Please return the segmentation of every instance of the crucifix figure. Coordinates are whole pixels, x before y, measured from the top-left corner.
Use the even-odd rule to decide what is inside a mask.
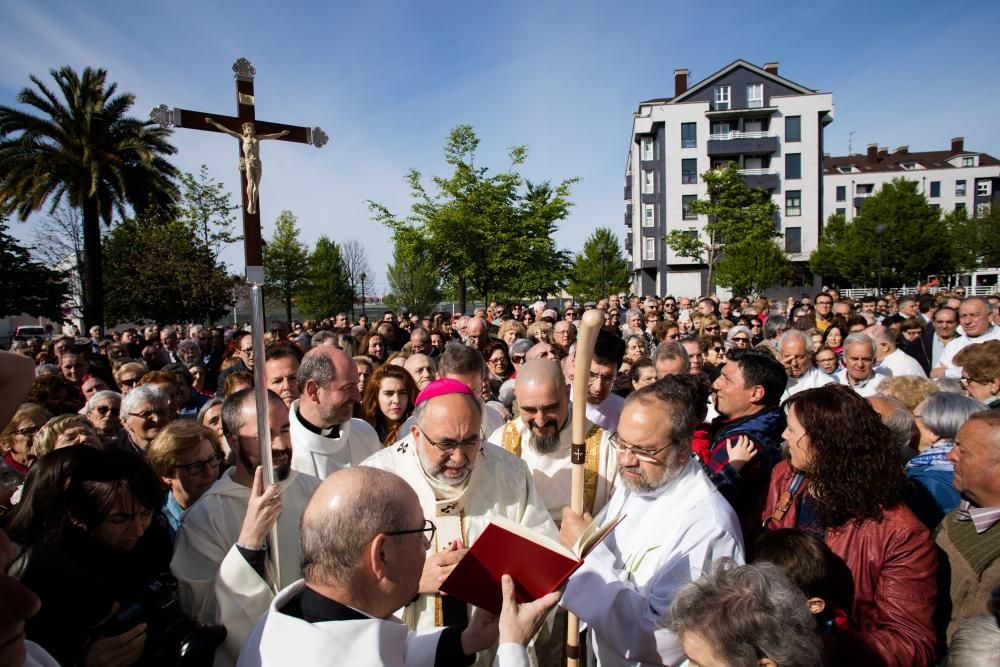
[[[259,153],[259,141],[282,138],[289,133],[287,129],[277,133],[264,135],[256,135],[253,122],[246,122],[242,124],[242,134],[233,131],[207,116],[204,121],[220,131],[233,137],[241,140],[243,154],[240,160],[240,169],[244,172],[243,177],[246,182],[246,193],[247,211],[252,214],[257,213],[256,207],[258,190],[262,174],[262,164]]]
[[[237,113],[236,117],[168,107],[161,104],[150,112],[151,119],[165,127],[180,127],[212,132],[221,132],[240,139],[240,165],[242,186],[243,224],[247,277],[249,283],[263,284],[262,240],[259,213],[259,187],[262,171],[259,150],[259,141],[269,139],[309,144],[320,147],[327,143],[329,137],[318,127],[311,128],[257,120],[255,114],[254,77],[257,71],[247,59],[241,57],[232,66],[236,81]]]

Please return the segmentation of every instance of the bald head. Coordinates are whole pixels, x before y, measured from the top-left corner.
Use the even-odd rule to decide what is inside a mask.
[[[395,474],[375,468],[359,466],[340,470],[325,479],[313,495],[302,516],[300,540],[301,544],[301,567],[306,583],[315,587],[364,587],[374,580],[369,567],[368,547],[378,534],[415,527],[422,519],[419,500],[410,486]]]
[[[525,362],[518,371],[515,383],[515,393],[519,407],[519,419],[530,428],[531,434],[528,445],[541,454],[551,454],[560,447],[560,433],[568,421],[569,409],[569,389],[559,362],[547,359],[535,359]]]
[[[559,356],[555,349],[551,344],[544,342],[539,342],[530,348],[525,355],[526,360],[541,359],[559,360]]]
[[[353,412],[354,404],[360,401],[358,386],[359,378],[356,362],[344,351],[331,345],[312,348],[303,358],[297,373],[300,390],[299,408],[301,415],[311,423],[322,428],[343,423],[350,419]]]
[[[518,371],[515,382],[515,388],[516,392],[528,386],[541,386],[561,390],[565,389],[565,381],[558,362],[544,358],[535,358],[525,362]]]

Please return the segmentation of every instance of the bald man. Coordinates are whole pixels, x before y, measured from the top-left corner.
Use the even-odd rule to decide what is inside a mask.
[[[480,352],[484,352],[490,341],[488,324],[483,318],[478,316],[469,319],[466,329],[466,344]]]
[[[526,360],[539,359],[548,359],[558,361],[560,357],[554,346],[549,343],[543,342],[537,343],[528,350],[525,356]]]
[[[497,636],[497,618],[476,609],[467,627],[451,626],[414,634],[392,615],[417,594],[425,550],[436,534],[436,525],[424,519],[416,493],[398,476],[378,469],[360,467],[335,472],[319,487],[303,514],[300,540],[304,578],[279,592],[267,613],[256,625],[240,655],[239,667],[294,664],[303,667],[330,665],[332,656],[348,656],[352,665],[389,665],[395,667],[423,665],[469,665],[477,652],[494,646]],[[508,580],[500,620],[498,662],[502,667],[528,665],[526,645],[559,597],[557,592],[530,604],[518,605]]]
[[[336,470],[357,465],[381,448],[381,443],[373,427],[363,420],[352,418],[355,404],[360,401],[357,365],[343,350],[330,346],[312,348],[303,358],[297,376],[301,396],[290,405],[291,434],[293,447],[292,469],[324,479]]]
[[[570,450],[572,442],[570,392],[559,363],[546,359],[535,359],[525,362],[518,371],[514,389],[519,407],[519,416],[491,434],[488,441],[522,458],[531,471],[539,495],[557,526],[561,520],[563,507],[569,503],[571,488],[571,471]],[[587,452],[585,475],[585,505],[588,512],[596,515],[612,494],[617,472],[617,464],[608,440],[608,433],[587,420],[585,424]]]
[[[437,524],[437,537],[427,548],[418,597],[406,607],[403,617],[412,630],[423,630],[466,622],[469,611],[464,603],[440,594],[440,584],[494,517],[501,516],[557,540],[558,531],[537,494],[530,471],[522,460],[483,440],[481,425],[483,407],[475,394],[464,382],[451,378],[442,378],[430,384],[417,398],[409,438],[380,451],[367,460],[364,465],[386,470],[402,477],[416,493],[424,516]],[[480,655],[477,664],[489,664],[489,656]]]

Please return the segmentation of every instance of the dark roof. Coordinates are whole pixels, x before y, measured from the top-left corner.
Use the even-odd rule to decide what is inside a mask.
[[[1000,160],[987,154],[970,151],[954,152],[950,150],[913,152],[890,152],[881,150],[872,158],[866,153],[843,156],[824,157],[824,174],[840,174],[837,168],[846,165],[853,165],[862,173],[885,172],[895,172],[906,173],[912,170],[902,168],[902,163],[917,163],[925,169],[943,169],[956,168],[947,161],[959,155],[979,155],[979,166],[1000,166]]]
[[[639,105],[654,104],[660,104],[669,103],[672,98],[653,98],[651,99],[642,101]]]
[[[815,93],[819,91],[808,88],[775,73],[770,72],[739,58],[726,66],[701,80],[689,86],[685,92],[674,98],[671,102],[681,102],[709,84],[715,80],[725,76],[730,72],[740,67],[746,68],[760,76],[771,80],[790,88],[795,89],[804,94]]]

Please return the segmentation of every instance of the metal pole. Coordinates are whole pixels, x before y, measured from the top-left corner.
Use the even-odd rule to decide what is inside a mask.
[[[254,359],[253,369],[255,393],[257,429],[259,448],[259,464],[262,468],[264,489],[275,483],[271,446],[271,437],[269,419],[269,393],[267,386],[265,373],[264,318],[264,300],[261,284],[253,283],[251,289],[252,325],[252,336]],[[276,521],[271,530],[268,553],[273,569],[273,585],[276,591],[280,589],[280,563],[278,533],[278,525]]]
[[[884,234],[887,229],[887,225],[883,224],[879,224],[874,230],[878,236],[879,240],[878,269],[877,285],[879,297],[882,295],[882,284],[883,262],[883,257],[882,253],[883,245],[883,238]]]
[[[362,294],[361,293],[362,305],[362,315],[366,316],[366,295],[365,286],[366,274],[362,272],[361,276]]]

